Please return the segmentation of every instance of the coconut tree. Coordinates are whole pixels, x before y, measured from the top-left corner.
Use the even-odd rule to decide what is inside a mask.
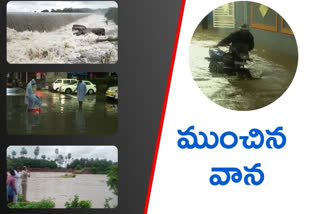
[[[12,156],[14,159],[17,153],[15,152],[17,151],[12,151],[11,156],[12,154]]]
[[[20,153],[20,154],[23,158],[26,154],[27,155],[28,152],[27,151],[25,147],[22,147]]]
[[[36,160],[38,156],[40,151],[40,147],[38,146],[37,146],[34,151],[35,158]]]

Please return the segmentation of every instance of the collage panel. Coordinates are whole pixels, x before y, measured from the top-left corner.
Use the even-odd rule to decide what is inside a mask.
[[[115,64],[118,60],[118,4],[114,1],[10,1],[7,5],[7,62],[10,64]]]
[[[106,72],[84,72],[80,73],[74,72],[69,73],[65,72],[13,72],[7,74],[7,131],[9,135],[113,135],[117,133],[118,129],[118,77],[116,73]]]
[[[7,189],[6,193],[7,201],[7,205],[9,209],[53,209],[76,208],[88,209],[89,208],[102,208],[109,209],[118,207],[118,149],[114,146],[65,146],[53,145],[51,146],[9,146],[7,149],[7,163],[6,167],[7,175]]]

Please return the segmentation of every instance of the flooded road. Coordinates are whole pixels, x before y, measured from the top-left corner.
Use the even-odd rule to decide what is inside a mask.
[[[294,77],[296,69],[296,66],[291,66],[297,62],[293,63],[292,58],[283,58],[282,63],[276,63],[263,55],[261,50],[254,50],[250,53],[250,57],[254,60],[247,65],[254,79],[241,79],[235,76],[229,76],[221,74],[214,74],[210,73],[208,67],[210,62],[205,58],[209,56],[209,48],[217,44],[219,40],[205,40],[193,39],[190,45],[190,66],[193,77],[201,91],[211,100],[220,105],[226,108],[234,110],[252,110],[261,108],[271,103],[277,99],[286,91]]]
[[[36,93],[42,100],[41,113],[28,112],[24,103],[24,93],[17,94],[16,96],[7,96],[7,129],[9,134],[19,134],[62,135],[66,134],[111,135],[117,133],[118,123],[118,107],[116,103],[106,101],[104,96],[100,95],[86,95],[85,99],[83,103],[82,111],[79,111],[77,96],[76,94],[63,94],[46,91],[37,91]]]
[[[66,173],[48,172],[31,172],[31,176],[28,180],[27,195],[27,201],[39,201],[43,199],[50,199],[54,201],[56,205],[55,208],[64,208],[65,202],[72,198],[77,194],[79,196],[79,200],[92,200],[92,208],[104,208],[104,203],[106,198],[112,198],[110,204],[112,207],[118,205],[118,197],[111,192],[106,183],[107,179],[106,175],[82,174],[77,174],[75,178],[60,178]]]

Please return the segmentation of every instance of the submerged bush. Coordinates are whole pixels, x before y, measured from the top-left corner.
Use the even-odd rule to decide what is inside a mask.
[[[91,208],[92,204],[93,203],[89,200],[85,200],[79,201],[79,196],[77,195],[75,195],[73,200],[70,199],[70,200],[65,203],[65,207],[68,208]]]
[[[55,208],[55,203],[51,200],[47,199],[44,199],[39,202],[19,202],[15,204],[8,204],[8,207],[12,209],[40,209]]]

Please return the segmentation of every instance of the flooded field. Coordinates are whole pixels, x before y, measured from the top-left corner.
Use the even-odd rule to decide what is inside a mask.
[[[7,17],[7,62],[14,64],[27,64],[31,63],[42,64],[55,64],[59,63],[68,64],[84,64],[82,63],[99,64],[104,63],[109,64],[113,64],[117,62],[118,58],[118,41],[110,42],[96,42],[97,39],[105,39],[109,37],[118,37],[118,26],[112,21],[106,19],[104,15],[96,14],[58,14],[12,13],[8,13]],[[72,26],[75,24],[83,25],[89,28],[104,28],[106,32],[106,36],[99,36],[92,33],[79,36],[73,35]]]
[[[64,206],[65,202],[74,197],[75,193],[78,195],[80,200],[92,200],[92,208],[104,208],[104,203],[106,198],[113,198],[110,202],[110,206],[116,206],[118,203],[118,197],[111,192],[106,183],[107,179],[106,175],[81,174],[77,174],[75,178],[62,178],[60,177],[66,173],[48,172],[32,172],[31,176],[28,180],[27,197],[27,201],[39,201],[43,199],[49,199],[49,198],[55,202],[56,206],[55,208],[65,208]]]
[[[8,89],[7,100],[7,129],[9,134],[43,134],[48,135],[56,134],[60,135],[67,134],[89,134],[112,135],[116,133],[118,128],[118,107],[116,103],[111,102],[107,102],[105,97],[101,95],[87,95],[83,103],[83,107],[82,111],[79,111],[77,96],[74,94],[63,94],[46,91],[36,91],[37,95],[41,98],[42,102],[41,113],[27,112],[26,106],[24,102],[24,89],[21,93],[17,93],[14,89]]]
[[[267,54],[263,55],[263,50],[255,50],[250,53],[250,57],[254,60],[248,63],[247,67],[254,79],[242,79],[236,76],[229,76],[221,74],[214,74],[209,72],[209,61],[205,58],[209,57],[209,48],[215,45],[219,42],[219,39],[211,40],[202,40],[195,36],[190,45],[190,66],[193,77],[201,91],[211,100],[220,105],[226,108],[234,110],[252,110],[261,108],[273,102],[281,96],[286,91],[293,79],[296,71],[296,64],[297,59],[284,56],[280,61],[281,63],[276,62],[267,57]]]

